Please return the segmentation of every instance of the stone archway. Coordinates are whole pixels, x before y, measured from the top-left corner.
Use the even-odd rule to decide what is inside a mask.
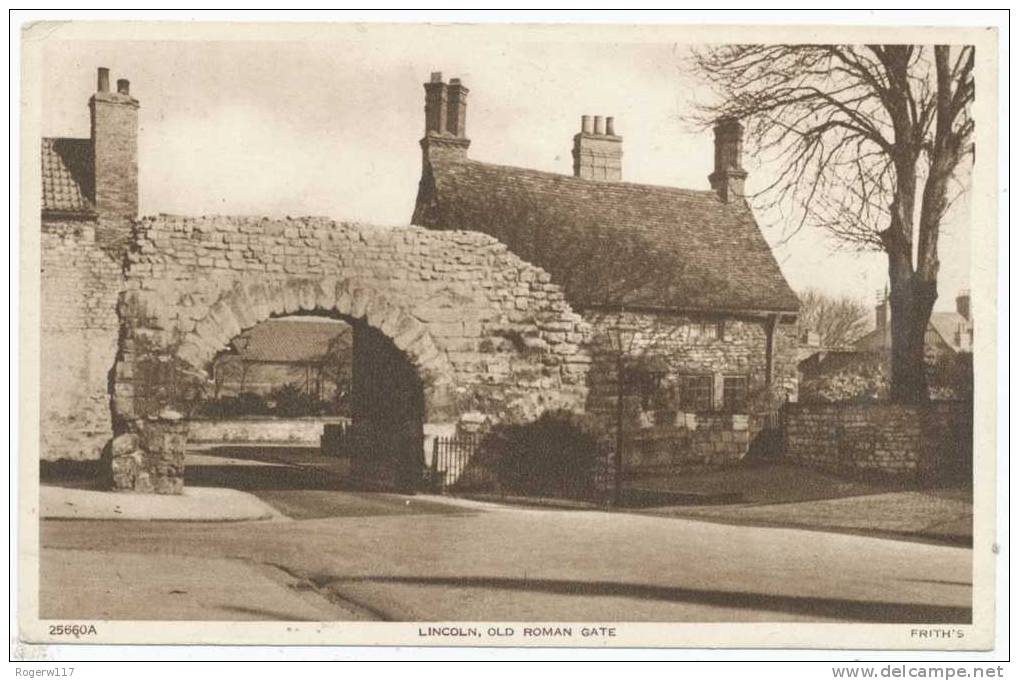
[[[110,378],[115,439],[112,444],[113,479],[117,488],[172,493],[181,489],[188,408],[209,382],[207,365],[238,333],[272,317],[304,313],[324,314],[355,320],[379,332],[408,362],[422,382],[423,418],[431,433],[453,434],[461,420],[488,424],[530,421],[549,409],[583,410],[586,391],[588,325],[566,304],[563,292],[544,271],[519,259],[497,240],[475,232],[436,232],[418,228],[379,228],[312,218],[277,220],[233,217],[183,218],[161,216],[136,223],[124,290],[118,306],[121,329],[116,365]]]

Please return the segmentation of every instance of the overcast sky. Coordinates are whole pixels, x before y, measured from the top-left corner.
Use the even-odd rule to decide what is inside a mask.
[[[472,159],[571,174],[571,144],[582,114],[612,115],[624,140],[623,174],[628,181],[706,190],[712,166],[712,132],[692,130],[681,119],[704,94],[680,68],[680,47],[666,43],[504,42],[485,35],[406,39],[381,38],[369,31],[346,39],[293,42],[112,42],[50,41],[44,50],[43,135],[89,137],[88,99],[95,87],[95,68],[111,67],[111,81],[126,77],[141,104],[139,152],[141,213],[315,215],[386,224],[406,224],[411,217],[420,173],[424,94],[422,84],[433,70],[462,79],[469,89],[467,124]],[[814,286],[835,294],[850,294],[871,303],[887,277],[883,255],[837,252],[822,233],[805,229],[785,242],[783,224],[761,224],[792,287]],[[962,201],[952,211],[942,239],[939,309],[952,309],[956,292],[969,284],[968,201]],[[768,170],[745,158],[750,192],[766,183]]]

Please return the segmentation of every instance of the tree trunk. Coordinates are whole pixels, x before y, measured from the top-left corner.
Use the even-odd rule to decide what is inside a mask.
[[[925,334],[936,293],[936,285],[928,282],[914,270],[912,232],[915,183],[912,161],[903,164],[897,179],[896,197],[891,207],[891,225],[881,234],[889,264],[889,302],[891,315],[890,398],[893,402],[913,404],[927,401],[929,397],[924,356]]]
[[[926,375],[925,350],[925,335],[936,296],[936,287],[916,277],[909,266],[908,260],[889,254],[891,326],[891,356],[890,399],[894,402],[913,404],[925,402],[929,399],[929,394]]]

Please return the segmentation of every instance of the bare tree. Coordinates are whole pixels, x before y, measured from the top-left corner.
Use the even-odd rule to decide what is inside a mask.
[[[867,306],[859,300],[848,296],[832,296],[814,288],[809,288],[797,293],[801,303],[799,319],[799,327],[801,331],[812,331],[819,334],[822,345],[829,347],[844,347],[852,344],[866,333],[868,326],[867,318],[869,313]]]
[[[924,334],[937,294],[939,232],[942,219],[958,189],[959,174],[973,161],[972,120],[974,48],[969,46],[866,45],[730,45],[693,51],[691,65],[714,88],[718,103],[704,105],[698,116],[702,122],[729,115],[746,121],[749,142],[780,165],[776,179],[760,193],[774,205],[800,213],[795,225],[811,224],[822,227],[852,246],[881,249],[887,254],[890,286],[892,350],[891,399],[902,402],[918,402],[928,399],[923,356]]]

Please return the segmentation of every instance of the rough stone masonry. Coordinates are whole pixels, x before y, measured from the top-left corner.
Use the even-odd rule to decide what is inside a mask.
[[[490,423],[530,421],[549,409],[584,410],[589,357],[584,347],[590,328],[569,306],[547,273],[519,259],[494,238],[475,232],[436,232],[410,227],[383,228],[314,218],[273,220],[265,218],[223,217],[185,218],[162,216],[138,221],[127,257],[126,283],[119,302],[121,341],[113,382],[113,469],[116,488],[175,493],[181,486],[186,428],[180,418],[209,382],[207,365],[239,332],[275,315],[323,313],[366,322],[386,336],[408,357],[424,382],[426,424],[456,424],[465,414],[475,421],[479,414]]]

